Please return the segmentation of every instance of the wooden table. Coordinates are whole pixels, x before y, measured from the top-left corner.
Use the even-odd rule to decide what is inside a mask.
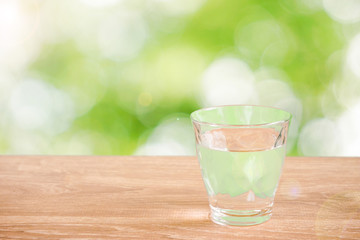
[[[196,157],[157,157],[83,156],[79,157],[65,156],[0,156],[0,239],[207,239],[333,239],[337,238],[348,239],[360,239],[360,158],[323,158],[287,157],[286,163],[275,201],[273,219],[261,225],[249,227],[226,227],[213,224],[208,217],[209,211],[207,197]]]

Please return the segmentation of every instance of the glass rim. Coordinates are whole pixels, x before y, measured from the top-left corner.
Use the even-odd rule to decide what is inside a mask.
[[[260,105],[237,104],[236,104],[232,105],[223,105],[208,107],[203,108],[196,110],[190,114],[190,118],[192,121],[201,125],[206,125],[214,127],[250,127],[269,126],[284,123],[290,121],[292,117],[291,113],[280,108],[270,106]],[[194,119],[193,115],[198,112],[202,111],[206,111],[219,108],[223,108],[225,107],[257,107],[270,109],[279,110],[281,111],[289,114],[289,117],[283,120],[266,123],[254,124],[228,124],[214,123],[203,121],[199,121],[195,119]]]

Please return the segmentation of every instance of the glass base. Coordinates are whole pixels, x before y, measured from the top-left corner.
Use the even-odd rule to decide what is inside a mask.
[[[271,218],[272,213],[272,209],[270,208],[265,210],[243,211],[232,210],[224,209],[217,208],[210,205],[211,209],[211,212],[210,217],[213,222],[217,224],[229,226],[250,226],[259,224],[263,223],[267,221]]]

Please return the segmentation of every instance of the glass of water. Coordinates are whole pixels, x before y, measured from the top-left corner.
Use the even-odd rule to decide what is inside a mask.
[[[202,173],[203,180],[208,194],[211,211],[211,220],[217,224],[241,226],[260,224],[270,219],[276,190],[278,185],[286,152],[286,140],[291,114],[285,111],[276,108],[260,106],[232,105],[201,109],[192,113],[191,117],[195,132],[197,153]]]

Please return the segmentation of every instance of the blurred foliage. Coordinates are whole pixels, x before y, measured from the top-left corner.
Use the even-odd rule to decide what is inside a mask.
[[[91,154],[131,154],[144,144],[157,126],[169,116],[175,113],[188,115],[193,111],[208,104],[204,102],[201,82],[204,72],[215,60],[224,56],[232,56],[246,63],[254,73],[256,80],[278,78],[289,86],[302,104],[302,116],[299,116],[299,131],[311,119],[324,117],[321,100],[322,96],[329,91],[329,86],[341,73],[345,55],[344,51],[350,38],[343,34],[343,24],[333,20],[323,8],[322,1],[278,0],[271,1],[255,0],[210,0],[202,2],[197,0],[199,7],[195,11],[163,10],[156,11],[158,6],[167,6],[158,1],[120,1],[116,4],[99,8],[83,7],[86,1],[68,1],[53,3],[41,2],[39,6],[46,14],[41,15],[41,21],[51,20],[49,24],[40,25],[41,32],[45,32],[52,28],[52,24],[67,25],[71,33],[57,33],[66,36],[54,41],[42,41],[39,53],[27,68],[25,75],[44,81],[69,95],[74,104],[74,119],[66,130],[51,137],[51,144],[55,146],[59,142],[66,144],[76,140],[88,146]],[[136,28],[138,23],[132,18],[134,11],[145,26],[144,43],[136,54],[123,57],[116,55],[116,49],[105,54],[97,44],[98,35],[91,33],[107,30],[99,22],[109,14],[117,14],[126,16],[131,15],[127,22],[121,23],[127,26],[123,38],[128,37],[129,48],[132,43],[142,38],[142,28],[131,38],[131,27]],[[57,148],[46,145],[50,148],[44,153],[89,153],[76,148]],[[337,116],[345,107],[336,100],[336,95],[330,92],[327,96]],[[299,155],[296,139],[290,155]],[[190,2],[173,1],[179,9]],[[8,149],[6,141],[0,140],[1,149]],[[124,39],[120,38],[118,45],[126,43]],[[268,70],[264,75],[261,71],[264,67]],[[241,104],[250,104],[254,102],[241,102]],[[80,15],[76,20],[72,17],[76,15]],[[58,26],[53,31],[60,31]]]

